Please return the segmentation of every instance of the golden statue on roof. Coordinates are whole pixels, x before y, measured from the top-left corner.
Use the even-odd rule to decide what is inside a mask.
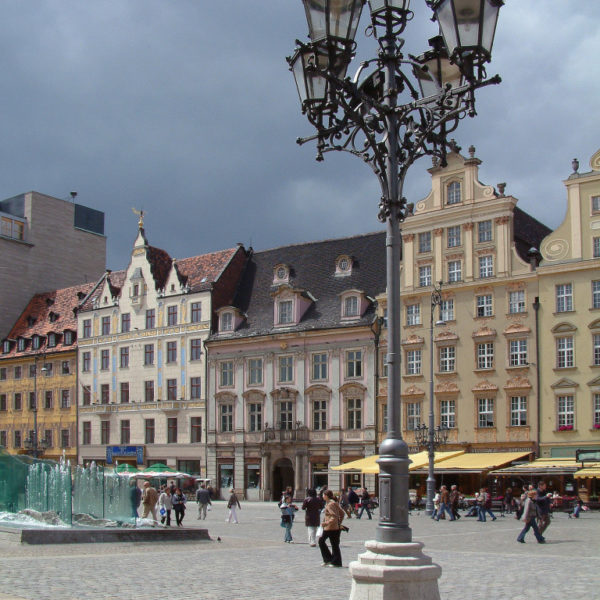
[[[144,225],[143,219],[145,214],[143,209],[139,210],[136,210],[138,209],[132,207],[132,212],[139,217],[138,224],[138,229],[142,229]]]

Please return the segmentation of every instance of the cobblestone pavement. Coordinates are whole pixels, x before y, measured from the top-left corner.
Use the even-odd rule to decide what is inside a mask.
[[[214,541],[147,544],[142,543],[29,546],[16,543],[13,535],[0,532],[0,600],[138,600],[191,599],[230,600],[268,600],[286,597],[304,597],[316,600],[344,600],[349,598],[351,581],[348,569],[322,569],[319,549],[308,547],[302,513],[293,527],[294,544],[283,544],[283,530],[279,526],[279,512],[273,503],[242,503],[239,525],[225,523],[226,509],[223,502],[216,502],[206,521],[197,521],[195,505],[190,506],[183,525],[190,527],[207,527]],[[546,533],[548,544],[538,545],[530,532],[524,545],[515,542],[522,524],[509,516],[482,524],[471,518],[436,523],[422,514],[411,518],[414,540],[425,542],[425,552],[444,568],[439,584],[442,600],[488,598],[520,600],[542,597],[546,600],[597,598],[600,581],[600,513],[586,513],[578,521],[557,513]],[[376,520],[368,521],[365,514],[362,520],[349,520],[350,533],[343,534],[342,551],[345,566],[364,550],[364,541],[375,537]]]

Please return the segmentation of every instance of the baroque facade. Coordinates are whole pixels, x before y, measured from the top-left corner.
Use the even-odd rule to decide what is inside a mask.
[[[538,270],[540,293],[540,350],[541,406],[540,456],[545,457],[574,457],[577,449],[600,449],[600,149],[590,160],[591,171],[580,173],[578,161],[573,161],[574,171],[564,183],[567,191],[567,209],[565,219],[559,227],[543,240],[541,247],[543,261]]]
[[[80,462],[95,461],[102,464],[118,461],[144,465],[159,462],[198,476],[205,474],[205,364],[204,341],[210,332],[216,309],[231,302],[246,256],[244,249],[239,247],[179,260],[172,259],[165,251],[148,245],[141,219],[128,267],[123,271],[106,273],[82,302],[78,316],[78,327],[80,346],[79,375],[79,408]]]
[[[208,474],[224,494],[231,486],[242,492],[247,499],[278,499],[285,488],[291,485],[301,496],[307,487],[317,487],[328,484],[337,489],[340,483],[339,474],[330,475],[329,467],[374,453],[376,449],[376,402],[379,323],[377,318],[375,297],[385,290],[385,233],[287,246],[251,254],[233,304],[219,308],[218,330],[207,341],[208,358]]]

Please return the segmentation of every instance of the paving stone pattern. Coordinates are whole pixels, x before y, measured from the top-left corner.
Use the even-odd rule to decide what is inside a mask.
[[[239,525],[225,523],[226,509],[224,502],[216,502],[206,521],[197,521],[195,505],[191,505],[184,522],[186,527],[207,527],[214,541],[30,546],[17,543],[11,534],[0,534],[0,600],[162,600],[166,599],[259,600],[306,598],[317,600],[345,600],[349,598],[351,581],[348,569],[322,568],[319,549],[308,547],[302,512],[293,527],[294,544],[283,543],[284,530],[279,526],[279,511],[274,503],[242,503]],[[537,544],[531,532],[523,545],[515,542],[522,523],[510,517],[480,523],[471,518],[437,523],[423,515],[415,514],[411,520],[414,540],[425,542],[425,552],[444,568],[439,589],[443,600],[487,598],[521,600],[543,598],[547,600],[582,600],[596,597],[600,581],[600,513],[586,513],[578,521],[558,513],[546,533],[547,545]],[[374,539],[377,520],[367,520],[366,515],[360,520],[347,520],[350,532],[342,537],[342,553],[345,567],[364,550],[364,540]]]

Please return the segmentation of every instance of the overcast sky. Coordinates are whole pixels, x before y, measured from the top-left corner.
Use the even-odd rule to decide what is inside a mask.
[[[315,145],[296,146],[295,138],[314,132],[301,114],[296,89],[284,58],[293,52],[295,38],[306,39],[307,27],[301,0],[31,0],[2,0],[0,26],[0,135],[0,198],[34,190],[68,200],[71,190],[78,191],[77,202],[106,212],[107,266],[115,270],[126,267],[138,223],[130,208],[144,208],[148,240],[178,258],[230,247],[240,242],[259,250],[285,244],[348,235],[381,229],[376,217],[380,191],[370,168],[348,154],[329,153],[323,163],[314,162]],[[473,143],[482,162],[479,179],[486,184],[507,183],[506,192],[519,198],[519,206],[554,229],[561,222],[566,208],[563,181],[571,172],[571,159],[579,157],[582,171],[589,170],[589,158],[600,146],[600,0],[508,0],[501,10],[489,74],[500,73],[504,83],[478,92],[477,118],[464,120],[455,135],[464,152]],[[406,51],[418,55],[437,31],[423,0],[412,0],[415,19],[406,30]],[[425,158],[413,165],[404,194],[413,202],[428,194],[430,160]],[[366,7],[357,37],[362,58],[375,55],[375,41],[362,34],[369,21]]]

